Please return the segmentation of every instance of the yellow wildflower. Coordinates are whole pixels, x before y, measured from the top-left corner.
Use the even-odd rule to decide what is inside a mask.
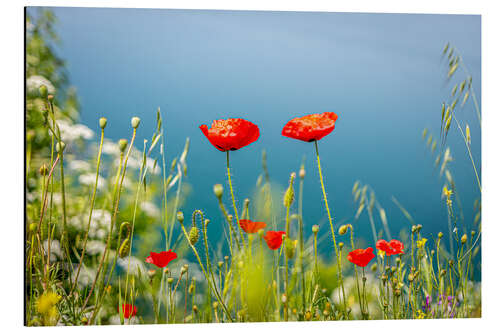
[[[37,304],[37,311],[41,314],[48,315],[52,315],[54,312],[54,308],[56,312],[58,310],[54,307],[59,301],[61,297],[56,294],[56,293],[51,292],[47,292],[45,293],[39,297]]]
[[[427,242],[427,239],[425,238],[420,239],[422,240],[417,240],[417,248],[422,248],[424,247],[426,242]]]

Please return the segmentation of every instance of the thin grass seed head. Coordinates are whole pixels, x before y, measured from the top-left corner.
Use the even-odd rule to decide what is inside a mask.
[[[463,92],[466,84],[466,80],[463,80],[460,84],[460,94]]]
[[[296,172],[292,172],[290,176],[289,185],[289,186],[286,191],[283,199],[283,203],[285,207],[291,207],[292,204],[294,200],[294,194],[293,183],[296,176]]]
[[[470,128],[468,124],[466,126],[466,140],[469,145],[471,144],[471,141]]]
[[[130,242],[129,238],[126,238],[122,243],[119,248],[118,254],[120,258],[124,258],[124,257],[128,256],[130,249]]]
[[[459,85],[455,84],[452,90],[452,92],[451,96],[454,97],[457,91],[458,86]]]
[[[424,141],[428,133],[428,128],[424,128],[422,134],[422,138]],[[444,107],[444,102],[443,105]],[[354,190],[353,191],[354,193]]]

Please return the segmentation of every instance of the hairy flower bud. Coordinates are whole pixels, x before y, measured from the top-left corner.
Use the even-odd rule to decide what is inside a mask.
[[[285,253],[288,259],[292,259],[294,257],[297,243],[296,239],[295,241],[294,241],[287,237],[285,240]]]
[[[467,242],[467,234],[463,234],[463,236],[461,238],[461,243],[464,244]]]
[[[123,152],[124,152],[128,144],[128,141],[125,139],[120,139],[118,143],[120,151]]]
[[[48,167],[45,163],[43,164],[42,164],[39,170],[40,175],[45,176],[47,175],[49,171]]]
[[[172,284],[174,282],[174,278],[170,277],[167,279],[168,284]]]
[[[64,142],[62,141],[61,141],[56,144],[56,152],[58,153],[62,153],[64,150],[66,146]]]
[[[135,129],[139,126],[140,122],[141,121],[139,117],[133,117],[131,120],[131,124],[134,129]]]
[[[299,172],[299,176],[302,180],[303,178],[304,180],[306,173],[304,166],[305,165],[301,165],[301,167]]]
[[[343,242],[339,242],[338,246],[339,244],[339,249],[342,250],[344,246],[344,243]]]
[[[213,187],[213,191],[216,197],[217,197],[220,201],[223,195],[223,188],[222,184],[215,184]]]
[[[199,230],[197,227],[193,226],[190,230],[188,235],[189,237],[189,242],[191,245],[195,245],[197,242],[199,238]]]
[[[348,225],[342,225],[339,229],[339,235],[343,235],[347,233],[348,227]]]
[[[99,120],[99,125],[101,129],[104,129],[106,127],[107,123],[107,119],[105,117],[101,117]]]
[[[372,272],[376,272],[378,267],[376,263],[374,263],[370,268]]]
[[[438,237],[440,240],[443,236],[443,233],[441,232],[438,233]]]
[[[130,241],[127,237],[122,243],[119,248],[118,254],[120,258],[124,258],[125,257],[129,254],[130,248]]]
[[[183,224],[184,220],[184,215],[182,211],[178,211],[176,216],[178,221],[181,223],[179,224]]]
[[[41,97],[44,98],[46,98],[48,93],[48,90],[46,86],[45,85],[41,85],[39,88],[39,92]]]
[[[219,261],[218,264],[219,269],[223,267],[224,263],[223,261]]]
[[[312,232],[316,235],[319,231],[319,226],[317,225],[313,225],[312,228]]]

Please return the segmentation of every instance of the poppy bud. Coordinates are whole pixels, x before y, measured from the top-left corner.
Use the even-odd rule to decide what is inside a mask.
[[[105,117],[101,117],[99,120],[99,125],[101,129],[104,129],[106,127],[107,123],[107,119]]]
[[[398,287],[398,289],[395,289],[394,294],[395,292],[395,295],[399,297],[400,295],[401,297],[401,291]]]
[[[263,237],[264,233],[264,229],[259,229],[258,232],[259,237]]]
[[[130,248],[130,241],[128,238],[124,240],[121,245],[118,252],[120,258],[124,258],[125,257],[129,254]]]
[[[344,244],[345,243],[341,242],[339,244],[339,249],[342,250],[344,246]]]
[[[223,186],[220,184],[215,184],[213,187],[213,191],[216,197],[220,200],[222,198],[223,192]]]
[[[188,292],[189,294],[193,294],[195,286],[192,282],[189,287]]]
[[[207,227],[210,222],[210,220],[209,219],[205,219],[204,222],[205,227]]]
[[[195,314],[198,312],[198,307],[195,305],[194,304],[192,309]]]
[[[453,260],[449,260],[449,266],[453,266],[454,265],[454,261]]]
[[[219,261],[218,264],[219,269],[223,267],[224,263],[225,262]]]
[[[391,267],[391,272],[394,273],[395,273],[396,269],[396,267]]]
[[[446,273],[446,269],[442,269],[440,273],[440,276],[443,277],[445,276],[447,272]]]
[[[56,150],[58,153],[62,153],[64,150],[66,145],[65,144],[63,141],[61,141],[56,144]]]
[[[83,317],[81,320],[82,325],[87,325],[88,321],[87,317]]]
[[[217,310],[218,306],[219,305],[217,301],[213,302],[212,306],[214,310]]]
[[[134,129],[135,129],[139,126],[140,122],[140,118],[138,117],[133,117],[131,120],[131,124]]]
[[[120,139],[118,143],[120,151],[123,152],[124,152],[128,144],[128,141],[125,139]]]
[[[151,270],[147,270],[149,271],[147,272],[149,277],[152,278],[155,276],[156,272],[157,271],[153,269],[149,269]]]
[[[411,282],[414,280],[414,275],[413,274],[409,274],[408,277],[408,281]]]
[[[186,273],[187,269],[186,265],[185,265],[181,267],[180,274],[182,275]]]
[[[286,303],[287,301],[287,297],[284,293],[281,298],[282,303]]]
[[[54,99],[54,95],[50,94],[48,96],[47,94],[47,98],[50,102],[51,101]]]
[[[48,167],[45,163],[43,164],[42,164],[39,170],[39,172],[42,176],[46,176],[47,175],[49,171]]]
[[[471,237],[473,237],[477,234],[476,233],[473,229],[471,232]]]
[[[31,232],[35,232],[37,229],[37,223],[33,222],[35,223],[31,223],[29,226],[30,233]]]
[[[370,268],[372,272],[376,272],[378,267],[376,263],[374,263]]]
[[[399,265],[401,262],[401,260],[398,256],[395,261],[397,262],[395,263]]]
[[[299,177],[302,179],[304,179],[306,174],[305,170],[304,165],[301,165],[301,167],[299,173]]]
[[[324,316],[328,316],[329,315],[329,311],[325,310],[324,309],[323,314]]]
[[[434,250],[431,250],[430,254],[431,252],[431,256],[432,256],[436,253],[435,252]]]
[[[184,215],[182,211],[178,211],[176,216],[178,221],[181,223],[179,224],[183,224],[184,220]]]
[[[388,276],[384,274],[384,275],[381,276],[382,281],[384,281],[385,282],[388,278]]]
[[[38,90],[39,90],[40,95],[42,98],[46,98],[47,97],[48,91],[47,87],[45,85],[41,85]]]
[[[461,238],[461,243],[464,244],[467,242],[467,234],[463,234],[463,236]]]
[[[167,279],[168,284],[170,284],[170,285],[174,282],[174,278],[170,277]]]
[[[346,225],[342,225],[339,229],[339,234],[342,235],[346,234],[347,232],[348,226]]]
[[[418,232],[420,232],[421,228],[422,230],[422,225],[420,224],[419,223],[416,227]]]
[[[169,274],[169,268],[167,267],[166,266],[163,270],[164,274]]]
[[[440,240],[443,236],[443,233],[441,232],[438,233],[438,237]]]
[[[319,230],[319,226],[317,225],[313,225],[312,227],[312,231],[315,235],[317,234]]]
[[[366,282],[367,279],[366,276],[363,276],[362,279],[363,282]]]
[[[197,242],[199,238],[199,230],[197,227],[193,226],[190,230],[188,235],[189,241],[189,242],[191,245],[195,245]]]
[[[414,233],[417,231],[417,226],[415,225],[413,225],[411,229],[411,232]]]
[[[229,256],[225,256],[224,259],[226,262],[229,260]]]
[[[296,174],[293,172],[290,177],[289,186],[286,191],[284,196],[283,203],[285,207],[290,207],[292,204],[294,199],[294,195],[293,184]]]

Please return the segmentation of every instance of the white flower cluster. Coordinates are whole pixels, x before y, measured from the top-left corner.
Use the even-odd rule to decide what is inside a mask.
[[[82,124],[71,124],[70,122],[63,120],[58,120],[57,123],[61,132],[61,137],[63,142],[68,143],[73,142],[79,139],[89,140],[93,138],[94,132],[88,127]]]
[[[105,210],[101,209],[95,209],[92,213],[90,226],[89,231],[89,237],[91,238],[104,239],[109,231],[109,229],[111,222],[111,213]],[[82,215],[78,215],[80,216],[75,216],[69,220],[69,224],[81,231],[85,230],[88,222],[88,216]]]
[[[38,94],[39,92],[39,88],[44,84],[47,88],[47,92],[50,94],[54,94],[56,90],[54,86],[49,80],[42,76],[38,75],[34,75],[29,77],[26,81],[26,88],[28,93],[31,94]]]

